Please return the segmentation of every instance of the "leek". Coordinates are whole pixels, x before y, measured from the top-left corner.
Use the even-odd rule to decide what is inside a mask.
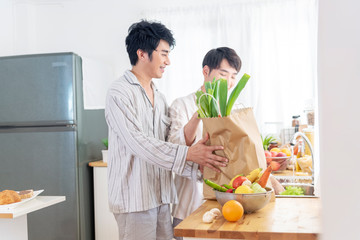
[[[226,116],[229,116],[231,112],[233,106],[236,100],[243,89],[247,83],[250,77],[249,75],[245,73],[240,80],[230,95],[226,108]]]
[[[197,104],[199,108],[198,112],[200,116],[200,118],[204,118],[209,117],[209,113],[208,109],[209,107],[208,101],[206,96],[201,97],[204,93],[202,91],[198,91],[196,92]],[[199,101],[200,98],[200,103]]]
[[[210,103],[211,109],[211,117],[218,117],[220,112],[219,105],[218,106],[219,96],[219,85],[220,81],[215,81],[214,84],[214,90],[213,95],[214,99],[210,96],[209,96],[211,99]]]
[[[226,116],[226,111],[227,97],[228,87],[227,80],[225,79],[219,79],[218,94],[218,100],[220,108],[221,114],[221,116]]]

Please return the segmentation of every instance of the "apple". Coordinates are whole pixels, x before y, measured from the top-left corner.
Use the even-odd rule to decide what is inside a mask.
[[[271,161],[270,163],[270,167],[271,166],[273,171],[278,171],[280,168],[280,164],[279,163],[275,161]]]
[[[276,157],[279,158],[287,158],[287,155],[285,153],[281,152],[277,153]]]
[[[266,150],[265,152],[266,162],[269,163],[272,161],[272,154],[268,151]]]
[[[235,179],[234,180],[232,184],[232,187],[236,189],[237,187],[241,186],[243,182],[247,180],[247,178],[243,176],[240,176]]]
[[[271,157],[276,157],[276,156],[278,153],[274,151],[270,151],[271,155]]]

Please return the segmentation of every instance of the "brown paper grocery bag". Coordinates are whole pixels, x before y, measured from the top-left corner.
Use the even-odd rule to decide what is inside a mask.
[[[209,138],[208,145],[220,145],[224,147],[224,150],[214,152],[218,155],[226,157],[229,160],[228,167],[218,167],[222,172],[218,173],[213,170],[206,167],[204,169],[204,178],[208,179],[218,184],[228,184],[233,177],[239,174],[247,175],[250,171],[259,167],[266,169],[266,161],[261,138],[253,112],[251,108],[244,108],[232,111],[231,116],[214,118],[202,118],[203,124],[203,134],[209,133]],[[205,184],[203,188],[204,199],[216,199],[215,194],[212,188]]]

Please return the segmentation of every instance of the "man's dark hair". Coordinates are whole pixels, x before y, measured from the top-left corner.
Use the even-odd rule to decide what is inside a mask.
[[[210,72],[214,69],[218,69],[223,59],[227,60],[230,66],[237,70],[237,72],[239,72],[241,68],[241,59],[233,49],[226,47],[222,47],[214,49],[213,49],[208,52],[205,56],[203,60],[202,66],[203,68],[206,64],[209,68]]]
[[[171,49],[175,44],[175,40],[173,36],[171,31],[162,24],[158,22],[150,22],[145,20],[141,20],[140,22],[135,23],[131,25],[128,31],[128,35],[125,41],[128,54],[130,59],[131,65],[135,66],[138,60],[137,50],[140,49],[148,53],[150,60],[152,59],[152,53],[157,47],[160,41],[163,40],[167,42]]]

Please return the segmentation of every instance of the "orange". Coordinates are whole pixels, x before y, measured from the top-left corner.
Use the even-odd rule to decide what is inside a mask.
[[[229,200],[223,205],[222,209],[222,213],[224,217],[227,221],[234,222],[240,220],[244,213],[244,211],[243,207],[238,201],[234,200]]]

